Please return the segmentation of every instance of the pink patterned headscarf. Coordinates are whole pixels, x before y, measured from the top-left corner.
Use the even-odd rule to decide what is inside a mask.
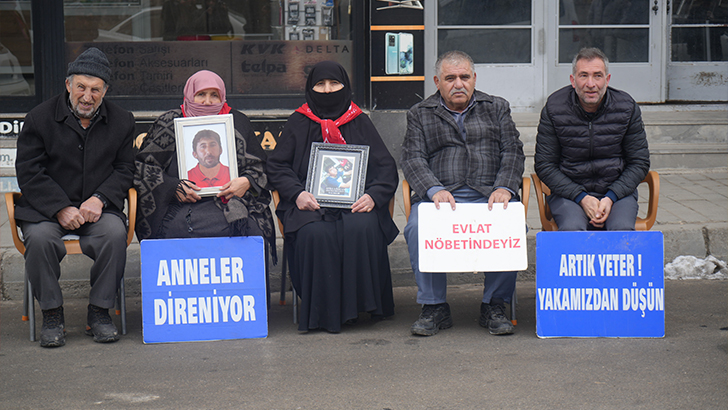
[[[229,112],[230,108],[226,105],[226,94],[225,85],[222,79],[214,72],[207,70],[201,70],[191,76],[187,81],[184,90],[184,101],[182,105],[183,113],[185,117],[193,117],[211,115],[215,115]],[[205,105],[193,102],[195,94],[201,90],[209,89],[210,88],[217,89],[221,99],[221,104]]]

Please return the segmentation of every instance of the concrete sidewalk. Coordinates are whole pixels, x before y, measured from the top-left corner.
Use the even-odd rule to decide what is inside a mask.
[[[728,168],[712,168],[708,169],[657,169],[660,175],[661,185],[657,222],[652,229],[664,232],[665,263],[671,262],[679,255],[689,255],[701,258],[711,255],[724,261],[728,260]],[[4,199],[0,213],[1,260],[0,295],[4,299],[21,300],[24,266],[23,258],[12,245],[5,207]],[[65,297],[85,297],[88,293],[88,271],[91,265],[91,260],[83,255],[69,255],[63,260],[61,280]],[[394,286],[414,286],[414,281],[405,240],[401,233],[389,248]],[[535,257],[536,235],[541,229],[534,189],[532,189],[527,215],[529,256],[529,269],[519,274],[519,280],[533,280],[535,276]],[[140,290],[140,264],[139,245],[135,240],[129,248],[125,276],[127,280],[127,295],[138,295]],[[406,224],[400,185],[395,197],[394,220],[402,233]],[[448,279],[451,284],[480,282],[482,277],[470,274],[458,275],[453,273]],[[271,268],[271,290],[279,289],[281,264]],[[643,184],[640,189],[640,215],[644,217],[647,207],[647,187]],[[278,234],[278,252],[282,255],[282,240]]]
[[[73,298],[66,302],[67,346],[45,350],[27,340],[27,323],[20,321],[22,302],[0,301],[0,407],[7,409],[479,409],[487,408],[544,409],[724,409],[728,400],[728,318],[727,281],[667,281],[665,290],[666,338],[654,339],[538,339],[535,334],[535,282],[518,282],[519,324],[513,336],[492,336],[477,324],[481,287],[477,285],[451,285],[448,297],[454,317],[454,327],[429,338],[410,336],[409,327],[419,313],[414,287],[395,287],[396,314],[393,318],[374,322],[363,313],[357,324],[345,327],[340,335],[323,332],[298,333],[291,319],[291,307],[274,305],[269,312],[269,337],[265,339],[146,345],[142,343],[139,297],[129,298],[129,333],[116,344],[99,344],[83,334],[86,300]]]

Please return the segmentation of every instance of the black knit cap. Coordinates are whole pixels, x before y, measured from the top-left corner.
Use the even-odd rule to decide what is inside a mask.
[[[91,47],[82,53],[72,62],[68,66],[67,76],[78,74],[92,76],[100,78],[107,84],[109,83],[111,73],[109,60],[103,52],[97,48]]]

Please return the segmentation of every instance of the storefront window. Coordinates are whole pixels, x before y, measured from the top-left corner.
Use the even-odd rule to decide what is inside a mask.
[[[438,31],[438,51],[443,52],[450,50],[460,50],[469,54],[476,64],[526,64],[531,62],[532,36],[532,19],[531,0],[498,0],[485,2],[481,0],[439,0],[437,13]]]
[[[14,1],[0,0],[0,96],[27,96],[35,93],[32,41],[31,8],[31,1]]]
[[[64,0],[65,33],[68,61],[90,46],[97,46],[108,55],[112,65],[111,95],[142,96],[180,96],[188,76],[203,68],[216,72],[225,80],[229,95],[268,96],[302,94],[308,69],[321,60],[335,60],[342,64],[353,77],[355,71],[352,62],[351,0],[311,0],[289,1],[253,0],[153,0],[121,1],[114,0],[92,1]]]
[[[559,63],[571,63],[572,59],[582,47],[596,47],[602,49],[611,62],[647,62],[649,57],[649,23],[651,2],[647,0],[559,0]]]
[[[728,61],[728,2],[724,0],[697,0],[695,1],[676,1],[673,9],[672,16],[671,40],[672,46],[672,61],[698,61],[702,62],[719,61]]]

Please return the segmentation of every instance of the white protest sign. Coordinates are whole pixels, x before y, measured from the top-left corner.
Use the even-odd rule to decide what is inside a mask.
[[[527,256],[525,214],[523,204],[519,202],[511,202],[505,210],[501,204],[495,204],[489,212],[487,203],[457,203],[455,212],[448,203],[441,203],[439,211],[431,202],[420,202],[418,212],[418,234],[419,266],[420,272],[472,272],[517,271],[527,269]]]

